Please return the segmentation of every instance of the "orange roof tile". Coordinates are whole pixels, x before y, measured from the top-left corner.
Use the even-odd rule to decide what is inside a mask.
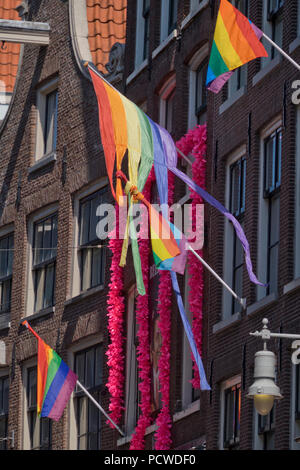
[[[89,38],[89,43],[93,62],[98,69],[103,73],[107,73],[105,66],[109,60],[109,53],[113,44],[117,42],[121,43],[125,43],[126,35],[126,24],[127,0],[98,0],[86,0]]]
[[[1,87],[0,91],[4,91],[8,93],[12,93],[13,91],[17,74],[20,50],[20,44],[12,43],[0,43],[0,77]],[[15,9],[20,3],[20,0],[0,0],[0,18],[3,19],[16,20],[20,20],[18,13]],[[5,90],[3,90],[3,82],[4,84]]]

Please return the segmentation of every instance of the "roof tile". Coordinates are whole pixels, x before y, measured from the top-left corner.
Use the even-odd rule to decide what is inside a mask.
[[[16,78],[18,69],[19,58],[20,52],[20,44],[12,43],[0,43],[0,73],[1,91],[4,87],[7,93],[12,93],[14,88]],[[16,20],[20,20],[18,13],[15,9],[20,3],[20,0],[0,0],[0,18],[3,19]]]

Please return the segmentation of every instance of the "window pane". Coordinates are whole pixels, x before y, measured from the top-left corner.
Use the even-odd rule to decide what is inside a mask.
[[[87,201],[81,204],[80,230],[80,242],[79,240],[80,245],[84,245],[88,243],[89,241],[89,236],[90,216],[90,201]]]
[[[1,284],[1,310],[6,312],[10,310],[11,294],[11,279],[9,279]]]
[[[8,413],[9,403],[9,381],[8,377],[3,380],[2,379],[3,385],[3,411],[6,415]]]
[[[7,275],[11,275],[12,273],[13,258],[14,250],[13,252],[14,246],[14,239],[13,235],[10,235],[8,239],[8,247],[9,251],[8,252],[8,260]]]
[[[90,288],[91,286],[91,278],[92,258],[92,252],[93,250],[89,248],[82,250],[81,251],[82,268],[81,266],[82,274],[82,290],[86,290]]]
[[[96,248],[92,250],[93,257],[92,266],[92,287],[103,284],[102,283],[102,266],[103,250],[100,248]]]
[[[85,357],[84,353],[82,353],[76,355],[76,360],[75,365],[76,369],[76,373],[78,377],[79,383],[80,381],[83,385],[85,381],[84,371],[85,369]]]
[[[103,351],[101,346],[100,346],[96,348],[96,356],[95,375],[95,385],[101,385],[103,381]]]
[[[46,271],[45,289],[44,298],[44,308],[46,308],[52,305],[53,305],[54,281],[55,283],[55,268],[54,264],[52,264],[47,266]]]
[[[35,407],[37,402],[37,392],[36,387],[37,389],[37,383],[36,370],[32,370],[28,372],[28,407]]]
[[[279,245],[277,244],[272,248],[270,249],[269,260],[269,292],[276,292],[277,290],[278,267],[278,257]]]
[[[49,219],[45,220],[44,223],[43,243],[43,255],[42,259],[45,260],[51,258],[52,249],[51,251],[52,241],[51,237],[52,231],[52,221],[50,217]]]
[[[94,386],[95,365],[95,358],[94,349],[92,349],[86,352],[86,370],[85,385],[88,389]]]
[[[41,418],[40,421],[41,434],[40,443],[42,448],[47,449],[49,448],[50,440],[50,430],[49,419],[47,418]]]
[[[101,202],[101,193],[98,192],[95,196],[91,201],[91,207],[90,222],[89,241],[92,241],[97,240],[96,228],[99,218],[100,217],[95,214],[97,213],[97,209]]]
[[[35,231],[34,250],[34,264],[38,264],[43,261],[43,250],[38,249],[43,247],[43,229],[44,225],[42,221],[42,223],[36,224],[35,227]]]
[[[280,199],[281,198],[277,197],[272,199],[271,203],[270,201],[271,206],[270,211],[271,209],[270,226],[269,230],[270,232],[270,244],[271,246],[278,242],[279,240],[279,235],[280,225],[279,227],[280,219]]]
[[[51,244],[52,248],[51,258],[56,257],[57,251],[57,216],[53,216],[55,217],[52,217],[52,240]]]
[[[82,397],[84,398],[79,398],[77,399],[78,409],[78,422],[79,444],[79,450],[86,450],[87,448],[86,432],[87,430],[87,406],[88,406],[86,397]]]
[[[265,190],[270,191],[274,190],[275,184],[275,169],[276,147],[276,142],[274,137],[270,137],[266,142],[265,153],[266,157],[265,164]]]
[[[35,272],[35,310],[36,312],[42,309],[43,308],[44,294],[45,274],[45,269],[43,268],[36,271]]]
[[[8,239],[6,238],[2,238],[0,241],[0,277],[2,277],[2,278],[7,276],[7,264],[8,254],[7,250],[8,246]]]
[[[57,96],[58,98],[57,90],[56,90],[46,96],[46,105],[45,128],[45,155],[55,150],[56,146],[57,122]]]

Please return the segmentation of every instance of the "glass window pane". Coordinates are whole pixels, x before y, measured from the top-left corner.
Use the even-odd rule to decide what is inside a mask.
[[[275,168],[276,146],[276,141],[274,137],[274,136],[269,138],[266,142],[265,153],[266,157],[265,164],[265,190],[270,191],[274,190],[275,184]]]
[[[92,262],[92,287],[94,287],[102,284],[102,262],[103,250],[100,248],[96,248],[92,250],[93,259]]]
[[[2,278],[7,276],[7,272],[8,262],[7,264],[8,254],[7,250],[8,248],[8,239],[6,238],[2,238],[0,241],[0,277],[2,277]]]
[[[6,419],[3,415],[3,417],[0,417],[0,438],[5,438],[6,436]],[[2,444],[4,444],[4,442],[2,443],[0,441],[0,447],[1,445]],[[0,448],[1,450],[1,447]]]
[[[9,403],[9,381],[8,377],[2,381],[3,383],[3,410],[6,415],[8,413]]]
[[[11,279],[9,279],[1,284],[1,310],[6,312],[10,310],[11,296]]]
[[[58,99],[57,89],[47,95],[46,99],[45,134],[45,155],[55,150],[56,146],[57,122],[57,97]]]
[[[98,346],[96,349],[96,356],[95,375],[95,385],[97,386],[102,384],[103,382],[103,351],[102,346]]]
[[[270,245],[273,245],[279,241],[280,219],[280,199],[281,198],[277,197],[272,199],[271,203],[270,201],[271,206],[270,211],[271,209],[270,228],[269,227],[270,234]]]
[[[29,392],[28,401],[28,405],[31,409],[31,407],[35,407],[37,403],[37,375],[36,370],[30,370],[28,373],[28,394]]]
[[[101,194],[99,191],[91,201],[91,205],[90,224],[89,241],[92,241],[97,240],[96,227],[99,220],[99,216],[96,215],[98,206],[100,205],[101,201]]]
[[[81,204],[80,229],[80,238],[79,242],[81,246],[82,245],[88,244],[89,240],[89,236],[90,216],[90,201],[87,201]]]
[[[86,434],[87,430],[87,407],[88,405],[86,396],[82,398],[78,398],[77,402],[78,406],[78,421],[79,443],[79,450],[86,450],[87,448],[87,438]]]
[[[42,309],[43,309],[44,298],[44,294],[45,274],[45,269],[43,268],[36,271],[35,272],[35,310],[36,312]]]
[[[277,290],[278,267],[278,256],[279,246],[278,244],[271,248],[269,256],[269,292],[276,292]]]
[[[55,217],[52,217],[52,241],[51,243],[52,249],[51,258],[56,257],[57,251],[56,246],[57,248],[57,216],[53,216]]]
[[[95,353],[94,349],[92,349],[86,352],[86,368],[85,387],[90,388],[94,386],[95,372]]]
[[[85,357],[84,353],[79,353],[81,354],[77,354],[75,360],[75,367],[76,373],[78,377],[79,383],[80,381],[83,385],[85,381],[85,372],[84,374],[85,366]]]
[[[34,264],[38,264],[42,262],[43,260],[43,250],[38,249],[43,247],[43,225],[44,227],[43,221],[42,223],[36,224],[35,226],[35,230],[34,249]]]
[[[81,268],[82,278],[82,290],[86,290],[90,288],[91,286],[91,280],[92,260],[92,253],[93,249],[88,248],[86,249],[81,250],[81,256],[82,264]]]
[[[9,248],[8,255],[8,260],[7,275],[11,275],[12,274],[12,270],[14,250],[14,239],[13,235],[10,235],[8,238],[8,250]]]
[[[43,249],[44,247],[43,254],[43,260],[47,260],[47,259],[51,258],[52,249],[51,251],[52,243],[52,221],[50,217],[49,219],[45,220],[44,223],[43,243]]]
[[[50,426],[49,419],[47,418],[41,418],[40,421],[40,430],[41,436],[40,441],[41,447],[45,449],[49,448],[50,442]]]
[[[46,308],[52,305],[53,305],[54,281],[55,283],[55,268],[54,264],[52,264],[47,266],[46,271],[45,287],[44,302],[44,308]]]

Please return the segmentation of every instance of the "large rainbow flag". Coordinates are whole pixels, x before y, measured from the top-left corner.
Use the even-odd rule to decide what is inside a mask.
[[[227,0],[221,0],[214,35],[209,63],[208,67],[206,84],[209,90],[218,93],[223,86],[230,77],[235,69],[258,57],[267,57],[268,55],[260,40],[263,34],[261,30],[257,27]]]
[[[28,328],[38,339],[38,354],[37,377],[37,412],[40,417],[47,417],[57,421],[59,420],[74,388],[77,381],[77,376],[64,362],[56,352],[42,340],[25,320],[22,324]]]

